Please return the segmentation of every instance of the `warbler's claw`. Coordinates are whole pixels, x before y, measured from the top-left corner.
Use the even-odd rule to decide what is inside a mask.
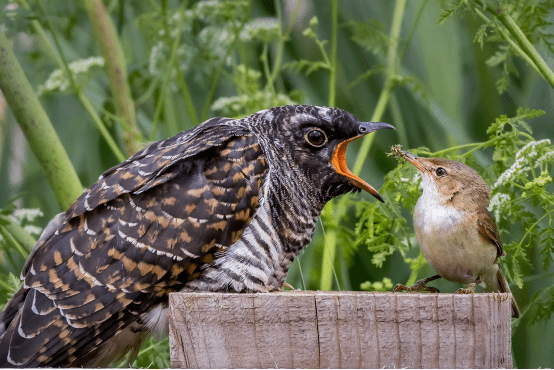
[[[476,283],[470,283],[472,284],[468,284],[466,287],[458,289],[455,293],[456,294],[473,294],[475,293]]]
[[[415,284],[409,287],[403,286],[405,285],[398,284],[394,287],[393,292],[398,292],[402,291],[411,292],[423,292],[440,293],[439,289],[432,287],[427,287],[426,284],[431,281],[432,281],[437,279],[441,277],[438,275],[434,275],[434,276],[417,281]]]
[[[438,289],[434,287],[429,287],[424,284],[422,280],[417,282],[413,285],[409,287],[403,286],[405,285],[398,284],[394,287],[393,292],[399,292],[403,291],[408,292],[425,292],[436,293],[440,293],[439,289]]]

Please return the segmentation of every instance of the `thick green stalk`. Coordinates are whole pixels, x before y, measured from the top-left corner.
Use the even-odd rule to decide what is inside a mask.
[[[523,32],[508,13],[502,12],[496,16],[518,43],[522,49],[534,63],[541,73],[544,79],[554,88],[554,74],[545,61],[536,50],[533,45],[527,38]]]
[[[336,88],[337,55],[338,23],[338,0],[332,0],[332,27],[331,50],[330,62],[331,66],[329,79],[329,87],[328,106],[332,107],[335,106]]]
[[[333,224],[333,202],[328,202],[323,211],[322,217],[327,220],[326,225],[332,226],[328,233],[325,234],[325,246],[323,254],[323,258],[321,268],[320,289],[326,291],[332,289],[332,281],[337,245],[337,231]],[[332,107],[335,105],[336,87],[336,71],[337,49],[338,19],[338,0],[332,0],[332,25],[331,54],[329,63],[330,65],[329,87],[328,106]],[[323,51],[324,58],[326,56],[324,49]],[[322,222],[322,227],[326,226]]]
[[[320,285],[319,290],[328,291],[332,289],[332,281],[334,266],[334,262],[336,257],[337,241],[338,237],[335,222],[333,219],[333,202],[328,202],[324,208],[321,217],[326,220],[325,225],[322,221],[322,228],[324,228],[324,247],[321,265]],[[325,231],[325,227],[330,226],[326,233]]]
[[[387,57],[387,78],[371,120],[372,122],[379,121],[384,113],[394,83],[394,79],[398,71],[399,62],[397,54],[398,44],[400,37],[400,29],[404,12],[406,5],[406,0],[397,0],[391,28],[391,42],[389,46]],[[325,249],[323,256],[320,284],[320,290],[329,290],[332,286],[332,273],[336,254],[338,231],[331,221],[331,227],[327,232],[325,236]],[[346,205],[347,197],[344,197],[338,202],[335,213],[333,210],[333,203],[329,202],[324,209],[322,217],[328,220],[340,220],[346,211]],[[358,174],[361,172],[362,166],[369,152],[373,138],[373,134],[365,136],[358,154],[353,173]],[[331,58],[332,62],[329,101],[334,103],[334,85],[331,86],[335,78],[336,64],[336,48]],[[335,12],[335,0],[333,6],[333,38],[336,42],[336,30],[335,26],[337,14]]]
[[[33,89],[23,72],[4,33],[0,31],[0,88],[5,96],[8,103],[29,143],[32,150],[45,170],[47,178],[55,194],[61,208],[66,209],[82,194],[82,185],[49,119]]]
[[[135,109],[127,79],[127,71],[125,58],[122,47],[114,26],[104,5],[101,0],[84,0],[84,4],[90,19],[96,39],[100,47],[101,53],[104,58],[112,92],[117,115],[122,119],[122,129],[125,146],[128,155],[132,155],[142,149],[143,142],[145,141],[136,123],[135,113]]]
[[[29,144],[45,171],[46,175],[61,208],[66,209],[81,195],[83,188],[79,179],[52,124],[25,75],[14,54],[9,42],[4,33],[0,31],[0,87]]]
[[[495,23],[490,21],[479,9],[476,8],[474,9],[478,16],[484,20],[488,24],[494,25],[496,29],[506,42],[508,42],[521,57],[526,60],[526,62],[540,74],[542,75],[541,71],[538,68],[527,54],[511,39],[506,31],[499,25]]]
[[[173,44],[171,53],[166,73],[161,87],[161,91],[160,96],[157,102],[153,121],[149,137],[151,141],[155,139],[157,125],[160,119],[162,109],[164,101],[166,98],[167,90],[167,86],[169,82],[177,56],[178,46],[179,48],[182,32],[180,28],[178,33]]]
[[[554,72],[550,69],[545,61],[537,51],[514,20],[504,9],[495,9],[490,7],[486,7],[488,12],[499,20],[515,40],[521,49],[514,47],[522,56],[533,68],[538,69],[538,71],[545,80],[554,88]],[[513,47],[513,43],[509,41],[503,32],[499,32]],[[482,1],[476,0],[476,2],[479,6],[483,7]]]
[[[400,29],[406,4],[406,0],[397,0],[392,22],[390,36],[390,43],[387,55],[387,67],[386,74],[387,78],[373,114],[370,121],[375,122],[381,120],[389,100],[390,92],[393,87],[395,78],[398,72],[399,63],[397,56],[397,50],[400,37]],[[369,153],[374,136],[373,133],[364,137],[354,165],[353,173],[359,175],[361,171],[363,164]]]

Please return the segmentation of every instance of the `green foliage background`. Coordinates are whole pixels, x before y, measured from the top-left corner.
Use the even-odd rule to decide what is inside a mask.
[[[401,143],[405,149],[421,148],[416,153],[460,159],[476,168],[493,188],[497,202],[491,210],[499,226],[508,255],[501,261],[524,316],[513,323],[513,352],[517,367],[554,367],[554,338],[554,270],[551,264],[554,237],[552,184],[554,148],[546,139],[554,137],[554,96],[553,1],[406,0],[386,1],[349,0],[303,1],[234,0],[230,1],[105,0],[105,6],[115,27],[115,39],[122,44],[136,123],[145,140],[156,141],[185,130],[212,116],[240,117],[271,106],[293,103],[339,106],[362,120],[379,120],[393,124],[398,130],[378,133],[364,141],[349,145],[348,156],[349,167],[381,191],[388,203],[380,204],[366,194],[341,197],[325,208],[313,241],[293,264],[287,282],[300,289],[390,290],[395,283],[410,283],[434,273],[419,253],[413,232],[411,214],[420,191],[414,169],[386,156],[393,144]],[[37,0],[6,2],[0,0],[0,21],[25,75],[37,93],[84,187],[92,185],[101,173],[132,153],[124,138],[131,126],[118,112],[110,82],[99,46],[108,41],[96,37],[85,6],[89,1]],[[4,99],[0,100],[0,304],[4,304],[19,284],[18,274],[40,231],[54,215],[63,210],[36,156],[30,149]],[[169,367],[168,341],[149,340],[133,367]],[[449,293],[459,286],[440,280],[435,286]],[[26,209],[40,209],[42,217]]]

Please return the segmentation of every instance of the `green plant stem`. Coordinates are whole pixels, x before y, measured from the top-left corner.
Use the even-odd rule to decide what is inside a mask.
[[[180,41],[182,32],[180,27],[177,35],[173,44],[168,65],[161,88],[159,98],[157,102],[153,121],[149,137],[151,141],[155,139],[156,130],[160,117],[164,101],[166,96],[167,90],[167,86],[173,70],[173,66],[175,62]]]
[[[390,33],[391,39],[387,55],[387,78],[384,86],[371,119],[372,122],[379,121],[383,115],[388,101],[390,97],[390,92],[394,85],[394,79],[397,74],[399,64],[397,56],[398,43],[400,38],[400,31],[404,12],[406,5],[406,0],[397,0]],[[329,221],[331,227],[326,234],[325,239],[325,250],[323,254],[323,258],[321,272],[320,289],[325,290],[331,289],[332,285],[332,273],[335,261],[338,236],[337,228],[332,224],[338,220],[342,219],[346,211],[348,198],[344,196],[338,203],[335,212],[333,202],[328,202],[323,211],[322,217]],[[365,136],[357,156],[353,172],[358,175],[361,172],[362,166],[369,152],[374,136],[370,134]],[[332,64],[330,69],[332,74],[336,69],[336,65]],[[328,64],[329,60],[324,52],[321,52]],[[329,101],[331,101],[331,81]],[[333,27],[335,33],[337,29]]]
[[[0,234],[4,239],[5,241],[13,246],[14,247],[10,249],[15,249],[24,259],[28,258],[29,252],[25,250],[21,244],[16,240],[12,234],[8,232],[6,228],[4,226],[0,226]]]
[[[527,38],[523,32],[518,26],[510,15],[502,11],[498,16],[498,18],[502,24],[506,27],[511,34],[534,63],[548,83],[554,88],[554,74],[547,64]]]
[[[549,68],[547,64],[534,47],[533,45],[516,23],[512,17],[503,9],[498,9],[499,11],[490,7],[487,7],[487,11],[499,20],[519,45],[522,51],[530,58],[532,62],[531,66],[535,65],[544,79],[554,88],[554,72]],[[476,3],[482,7],[483,5],[482,1],[476,0]]]
[[[119,162],[125,161],[127,157],[122,153],[119,147],[98,115],[89,99],[86,96],[80,87],[75,86],[77,96],[81,102],[85,109],[89,114],[104,139]]]
[[[189,117],[191,121],[191,126],[195,126],[199,124],[198,116],[195,109],[193,101],[191,97],[186,79],[179,65],[179,59],[175,57],[174,63],[175,73],[176,71],[177,83],[179,84],[183,97],[183,99],[187,108]],[[167,4],[167,0],[162,0],[162,6],[161,11],[163,16],[165,32],[168,43],[169,45],[171,42],[171,33],[169,29],[168,21]],[[181,3],[179,11],[188,8],[188,0]]]
[[[181,70],[178,65],[178,58],[175,61],[175,66],[177,77],[177,81],[181,89],[184,101],[187,107],[188,112],[191,120],[192,126],[198,125],[199,121],[194,104],[189,91],[185,76]]]
[[[337,55],[338,23],[338,0],[332,0],[332,31],[331,46],[330,65],[331,65],[329,77],[329,87],[328,106],[332,107],[335,106],[336,94],[336,82],[337,60]]]
[[[235,45],[239,39],[240,33],[246,24],[247,20],[247,17],[245,17],[241,24],[235,31],[235,37],[232,43],[228,47],[220,65],[214,74],[210,88],[205,100],[202,112],[202,119],[203,121],[207,119],[209,114],[213,99],[221,74],[223,71],[227,59],[231,54]],[[248,3],[248,7],[246,13],[249,15],[252,4],[251,0]]]
[[[406,4],[406,0],[397,0],[392,22],[390,36],[391,41],[387,55],[387,70],[386,72],[387,78],[379,98],[371,120],[373,122],[381,120],[389,100],[390,92],[394,85],[394,79],[397,74],[399,65],[397,57],[397,49],[400,36],[400,29]],[[373,133],[364,137],[354,165],[353,173],[357,175],[361,172],[363,164],[369,153],[374,136]]]
[[[435,157],[439,157],[443,154],[449,152],[462,149],[473,148],[462,155],[466,156],[477,150],[492,146],[497,142],[502,141],[506,137],[510,135],[510,133],[506,133],[484,142],[472,143],[464,144],[447,148],[443,150],[431,153],[428,155]],[[534,138],[525,132],[521,132],[518,134],[530,140],[534,140]]]
[[[100,47],[101,54],[104,58],[117,115],[122,119],[121,124],[123,135],[123,139],[127,154],[132,155],[142,149],[143,142],[145,141],[136,123],[134,102],[133,101],[127,79],[127,70],[125,58],[122,47],[114,26],[104,5],[101,0],[84,0],[84,4],[94,31],[95,37]]]
[[[323,223],[322,221],[322,226],[324,234],[324,247],[321,264],[320,290],[327,291],[332,289],[332,280],[334,268],[334,262],[336,257],[337,241],[338,237],[335,223],[333,219],[333,202],[328,202],[324,208],[321,217],[326,220],[325,224],[330,226],[329,232],[325,232]]]
[[[24,230],[24,228],[16,224],[9,218],[5,216],[0,216],[0,220],[4,221],[6,223],[0,227],[3,227],[26,251],[27,255],[32,251],[36,243],[36,240]]]
[[[321,266],[320,289],[325,291],[332,289],[332,279],[334,271],[334,262],[336,257],[337,241],[337,233],[333,218],[333,202],[328,202],[324,208],[322,217],[324,217],[327,225],[331,226],[329,232],[324,234],[324,238],[325,244]],[[322,43],[316,40],[330,71],[329,78],[329,87],[328,106],[332,107],[335,105],[336,87],[336,64],[337,44],[338,22],[338,0],[332,0],[332,24],[331,55],[329,60]],[[324,228],[323,222],[322,227]],[[338,279],[336,279],[338,284]]]
[[[554,212],[554,210],[550,210],[552,211],[548,212],[545,214],[533,224],[530,228],[526,230],[526,232],[518,244],[518,248],[522,248],[522,245],[527,236],[531,233],[531,230],[536,226],[545,218]]]
[[[41,25],[37,21],[33,21],[32,25],[42,39],[41,45],[46,48],[64,71],[71,85],[75,90],[78,97],[84,107],[91,116],[92,119],[99,131],[118,160],[121,161],[125,160],[126,158],[121,151],[115,141],[94,109],[93,105],[83,92],[80,86],[77,85],[70,70],[57,37],[57,35],[54,29],[48,20],[45,21],[50,31],[55,45],[55,49],[52,45]],[[47,19],[46,9],[42,6],[42,2],[40,0],[38,3],[46,18]],[[23,3],[26,8],[28,9],[28,5]]]
[[[275,92],[275,88],[274,84],[277,77],[281,70],[282,61],[284,52],[284,47],[285,41],[288,37],[288,33],[283,33],[282,27],[280,27],[280,36],[277,43],[277,48],[275,57],[273,61],[273,68],[269,77],[267,85]],[[275,3],[275,9],[280,26],[283,24],[282,14],[281,9],[280,1],[278,0]]]
[[[0,87],[30,146],[46,173],[47,178],[56,196],[57,201],[62,209],[68,208],[82,193],[82,185],[61,142],[40,102],[17,60],[7,38],[0,30]]]
[[[423,0],[421,3],[420,7],[413,22],[407,37],[405,38],[405,42],[402,48],[401,49],[398,53],[398,61],[402,61],[406,53],[412,39],[415,33],[415,31],[420,20],[424,10],[428,2],[428,0]]]
[[[524,60],[544,78],[545,78],[542,73],[528,55],[520,48],[518,44],[516,44],[504,29],[499,25],[494,23],[487,17],[478,9],[474,7],[474,9],[478,16],[482,18],[486,23],[494,25],[496,29],[506,42],[508,42],[510,45]]]
[[[266,88],[266,90],[268,90],[272,92],[275,92],[275,88],[273,84],[272,75],[272,74],[269,67],[268,58],[268,52],[269,44],[265,41],[262,49],[262,53],[260,57],[260,61],[262,62],[263,71],[267,81]]]

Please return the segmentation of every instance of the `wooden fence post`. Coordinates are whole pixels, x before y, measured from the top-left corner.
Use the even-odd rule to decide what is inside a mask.
[[[328,292],[293,291],[288,292],[257,294],[214,293],[170,293],[170,347],[172,368],[419,368],[511,368],[511,303],[509,294],[485,293],[468,295],[359,292]]]

